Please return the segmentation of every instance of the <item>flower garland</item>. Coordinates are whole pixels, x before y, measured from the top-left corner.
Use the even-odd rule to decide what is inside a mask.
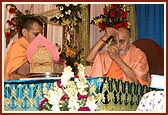
[[[49,90],[44,88],[43,91],[44,97],[45,97],[41,102],[39,108],[40,110],[59,111],[95,111],[97,106],[96,103],[96,98],[94,94],[90,95],[89,96],[88,89],[88,82],[85,77],[84,71],[85,67],[81,64],[79,64],[78,67],[78,77],[76,78],[74,78],[74,72],[72,72],[72,68],[69,66],[65,67],[62,75],[60,80],[55,83],[53,89],[50,88]]]
[[[126,11],[125,9],[125,5],[121,4],[106,4],[103,9],[103,14],[101,14],[98,16],[93,18],[93,20],[91,20],[91,24],[97,25],[100,29],[100,31],[104,31],[106,28],[107,27],[111,27],[117,29],[120,27],[123,27],[130,28],[130,23],[127,19],[127,18],[129,11]]]
[[[83,5],[79,4],[57,4],[56,7],[58,7],[59,11],[56,15],[56,16],[53,17],[49,20],[52,22],[57,23],[63,26],[67,26],[76,27],[78,26],[78,23],[82,21],[82,11]]]

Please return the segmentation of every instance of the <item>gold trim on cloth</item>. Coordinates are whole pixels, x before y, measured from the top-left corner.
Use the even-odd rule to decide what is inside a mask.
[[[123,81],[109,78],[104,78],[100,77],[102,78],[86,78],[89,82],[89,94],[92,95],[92,94],[96,95],[97,100],[97,111],[135,111],[143,95],[148,92],[154,90],[158,90],[142,85]],[[44,96],[43,92],[54,87],[54,83],[59,79],[47,79],[45,80],[23,80],[5,81],[4,86],[4,110],[7,111],[38,111],[39,109],[39,105]]]

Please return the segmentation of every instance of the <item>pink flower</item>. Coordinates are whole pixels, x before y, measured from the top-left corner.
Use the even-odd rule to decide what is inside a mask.
[[[74,11],[72,12],[72,16],[76,16],[77,13]]]

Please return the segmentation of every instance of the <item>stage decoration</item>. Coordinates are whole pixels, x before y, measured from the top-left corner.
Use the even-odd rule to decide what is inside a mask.
[[[12,39],[17,33],[20,38],[21,34],[21,24],[22,24],[24,19],[28,17],[34,17],[38,19],[42,22],[45,23],[45,19],[46,17],[40,15],[32,14],[31,13],[32,6],[31,5],[30,9],[24,11],[26,12],[22,12],[18,9],[17,8],[14,4],[6,4],[6,7],[9,12],[10,16],[10,17],[11,18],[6,21],[7,22],[6,26],[4,30],[6,41],[6,47],[7,47],[11,39]]]
[[[51,22],[56,23],[62,26],[63,26],[64,35],[63,36],[63,49],[64,47],[63,51],[65,51],[70,47],[74,48],[75,47],[79,47],[79,34],[78,36],[79,30],[79,23],[83,22],[82,21],[82,9],[85,8],[86,5],[82,4],[57,4],[56,6],[59,10],[55,15],[55,16],[50,19]]]
[[[72,72],[72,68],[69,66],[65,67],[61,77],[59,81],[56,83],[55,83],[53,88],[49,89],[43,89],[43,93],[45,98],[41,102],[39,108],[41,110],[46,109],[44,110],[55,111],[95,111],[97,107],[97,103],[96,105],[97,100],[96,95],[92,94],[89,93],[89,82],[86,80],[84,72],[85,68],[82,64],[79,64],[78,67],[78,76],[74,77],[74,72]]]
[[[91,24],[96,25],[100,28],[100,31],[104,31],[106,28],[107,27],[111,27],[117,29],[120,27],[123,27],[130,28],[131,24],[130,26],[130,23],[127,18],[129,11],[126,10],[126,5],[124,4],[106,4],[105,6],[104,4],[103,13],[104,14],[100,14],[100,15],[93,18],[93,20],[91,20]]]
[[[67,65],[65,66],[71,66],[72,70],[73,71],[76,76],[78,72],[77,66],[78,68],[79,63],[81,63],[82,59],[82,55],[81,54],[83,50],[84,49],[77,50],[77,48],[73,48],[69,47],[68,48],[65,52],[63,50],[60,55],[60,60],[58,61],[63,62]]]
[[[87,79],[89,88],[88,89],[89,94],[93,94],[98,96],[95,98],[99,100],[96,102],[97,106],[96,111],[112,111],[110,112],[117,111],[135,111],[137,108],[141,99],[144,94],[153,90],[158,90],[160,89],[156,89],[142,85],[130,82],[127,82],[120,80],[110,78],[100,77],[95,77],[91,78],[85,78]],[[35,112],[39,111],[39,104],[42,103],[42,100],[45,99],[44,95],[43,90],[48,91],[53,89],[60,82],[60,78],[54,79],[49,79],[51,78],[47,79],[42,79],[22,80],[5,80],[4,83],[4,95],[3,99],[4,103],[3,107],[5,112],[12,111],[18,112],[22,113],[28,111],[35,111]],[[44,104],[49,99],[47,99],[43,101]],[[53,97],[56,98],[58,97]]]
[[[57,4],[56,7],[58,7],[59,11],[60,12],[57,12],[56,16],[53,17],[49,20],[56,23],[58,23],[63,26],[66,26],[77,27],[79,22],[81,22],[82,18],[82,5],[78,4]]]

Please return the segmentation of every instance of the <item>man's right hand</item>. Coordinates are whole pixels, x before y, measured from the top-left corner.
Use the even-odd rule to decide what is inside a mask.
[[[105,31],[104,38],[105,36],[106,40],[111,36],[114,36],[115,37],[117,33],[117,30],[111,27],[107,27]]]

